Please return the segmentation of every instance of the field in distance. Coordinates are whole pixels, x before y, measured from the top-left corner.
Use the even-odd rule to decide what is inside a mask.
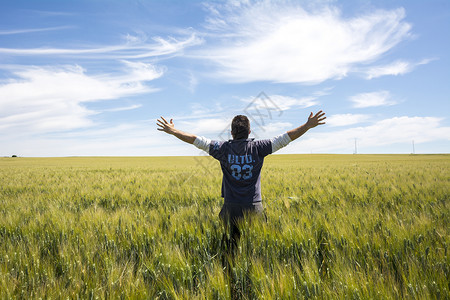
[[[228,299],[232,296],[244,299],[298,299],[307,298],[378,299],[402,298],[421,299],[450,299],[450,262],[448,254],[450,219],[450,155],[274,155],[266,158],[262,174],[263,202],[267,218],[257,218],[243,224],[243,232],[230,281],[222,269],[222,241],[223,229],[218,216],[223,201],[220,196],[221,174],[219,163],[210,157],[84,157],[62,158],[0,158],[0,298],[91,298]]]

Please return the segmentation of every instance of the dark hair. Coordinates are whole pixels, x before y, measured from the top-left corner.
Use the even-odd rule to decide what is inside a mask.
[[[231,125],[231,133],[233,137],[234,140],[243,139],[247,139],[250,131],[250,124],[249,120],[246,116],[242,115],[238,115],[233,118]]]

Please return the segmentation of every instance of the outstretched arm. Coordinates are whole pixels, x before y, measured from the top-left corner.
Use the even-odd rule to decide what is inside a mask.
[[[316,127],[316,126],[325,124],[324,120],[326,119],[325,114],[322,110],[318,111],[314,116],[312,112],[311,112],[306,123],[294,129],[290,130],[287,132],[289,136],[292,141],[298,138],[308,131],[310,129]]]
[[[174,126],[173,119],[170,119],[170,122],[167,122],[165,118],[161,117],[161,119],[157,119],[157,123],[156,124],[160,127],[156,129],[167,133],[175,136],[179,139],[187,143],[192,144],[193,144],[197,137],[197,136],[194,135],[189,133],[184,132],[175,128]]]

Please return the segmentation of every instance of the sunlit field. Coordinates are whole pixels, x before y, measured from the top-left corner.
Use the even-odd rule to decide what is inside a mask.
[[[223,200],[220,196],[221,174],[219,163],[208,157],[74,158],[0,158],[0,298],[83,298],[214,299],[300,299],[304,298],[377,299],[450,299],[449,245],[450,155],[272,155],[266,159],[262,174],[262,192],[267,219],[255,218],[244,226],[230,279],[222,269],[222,236],[224,231],[218,217]]]

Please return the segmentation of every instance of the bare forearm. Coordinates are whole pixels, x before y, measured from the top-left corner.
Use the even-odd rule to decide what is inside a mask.
[[[172,129],[174,130],[170,133],[179,139],[187,143],[192,144],[193,144],[196,138],[197,138],[196,135],[195,135],[188,133],[182,131],[177,129]]]
[[[288,134],[291,140],[293,141],[301,136],[305,133],[310,129],[307,125],[306,123],[294,129],[287,131]]]
[[[161,117],[161,119],[157,119],[157,123],[156,123],[158,127],[157,130],[165,132],[172,135],[185,142],[191,144],[193,144],[197,137],[195,135],[188,133],[182,131],[175,128],[173,121],[171,118],[169,123],[164,117]]]

